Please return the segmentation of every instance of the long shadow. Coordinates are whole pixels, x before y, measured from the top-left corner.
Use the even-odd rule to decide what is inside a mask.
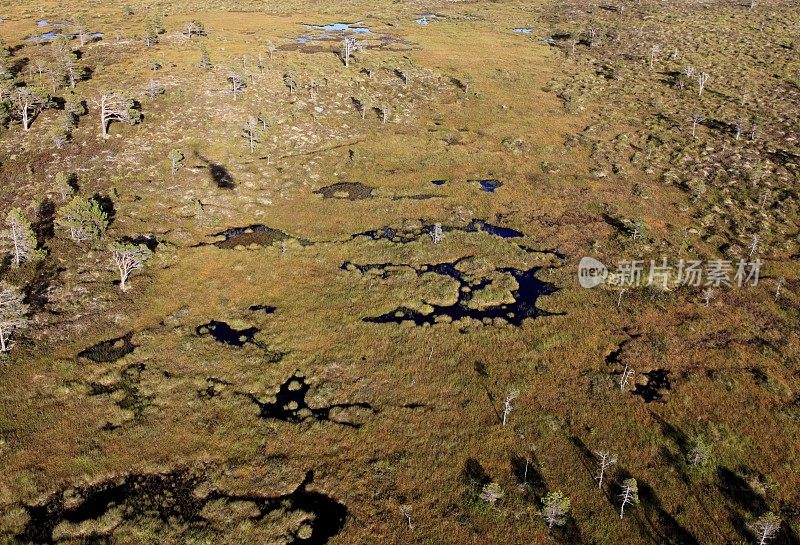
[[[527,497],[533,501],[537,507],[541,507],[541,499],[545,497],[549,491],[546,483],[539,469],[538,461],[534,453],[530,452],[526,459],[515,455],[511,459],[511,466],[512,472],[520,486],[522,486]]]
[[[725,467],[720,467],[717,471],[717,486],[721,493],[734,504],[749,513],[763,513],[770,510],[764,498],[757,494],[742,476],[737,472]]]
[[[530,452],[525,458],[516,455],[511,457],[511,470],[521,488],[526,499],[530,501],[539,509],[542,505],[542,500],[550,491],[539,469],[539,463],[534,453]],[[553,527],[550,531],[553,537],[559,541],[569,544],[575,544],[582,543],[582,534],[574,519],[570,515],[563,527]]]
[[[747,527],[748,519],[743,513],[759,515],[767,512],[769,508],[765,499],[756,493],[745,479],[741,476],[742,467],[738,472],[726,467],[719,467],[716,474],[717,488],[728,502],[728,520],[730,525],[743,541],[752,541],[752,536]]]
[[[560,527],[555,527],[550,530],[552,535],[559,541],[566,544],[573,545],[583,543],[582,533],[575,520],[572,516],[568,516],[566,523]]]
[[[6,254],[0,258],[0,277],[4,276],[8,271],[11,267],[12,262],[12,258],[10,254]]]
[[[597,457],[583,442],[579,437],[573,435],[570,440],[578,452],[581,463],[592,480],[595,480],[599,468]],[[618,510],[612,490],[616,469],[613,465],[611,468],[607,469],[604,478],[604,483],[609,483],[601,490],[612,509]],[[625,476],[619,477],[620,480],[631,476],[622,470]]]
[[[724,133],[735,133],[736,131],[734,124],[725,121],[713,119],[710,119],[705,121],[704,125],[711,129],[717,130]]]
[[[144,235],[130,236],[125,236],[120,239],[124,243],[136,245],[142,245],[149,249],[151,252],[155,252],[161,243],[154,234],[142,234]]]
[[[660,452],[665,461],[677,471],[681,479],[685,485],[690,486],[690,478],[686,461],[681,455],[690,453],[690,441],[687,435],[660,416],[651,411],[650,414],[653,419],[657,421],[662,430],[662,434],[674,444],[678,450],[678,455],[665,446],[662,447]]]
[[[475,485],[481,487],[491,482],[491,478],[477,459],[471,457],[466,459],[462,471],[462,480],[467,484]]]
[[[794,527],[787,523],[783,523],[779,532],[775,539],[772,543],[775,545],[800,545],[800,537]],[[798,512],[798,508],[790,503],[783,502],[779,511],[779,516],[785,521],[797,520]]]
[[[56,205],[49,197],[45,197],[38,207],[36,215],[37,219],[33,226],[39,244],[46,240],[51,239],[54,235],[54,224],[56,209]]]
[[[49,300],[48,293],[49,289],[60,273],[66,270],[57,266],[48,260],[43,260],[37,264],[36,275],[27,285],[25,289],[25,302],[30,305],[32,311],[37,312],[44,310]]]
[[[16,76],[23,73],[27,67],[30,61],[30,59],[26,57],[18,59],[9,67],[8,71],[12,74]]]
[[[697,538],[691,533],[679,524],[675,518],[665,510],[654,490],[647,483],[639,482],[639,494],[641,509],[643,515],[658,543],[674,545],[699,545]]]
[[[212,179],[220,189],[234,189],[236,185],[234,179],[227,169],[223,165],[209,160],[201,155],[197,154],[197,158],[204,163],[209,170],[210,175]]]

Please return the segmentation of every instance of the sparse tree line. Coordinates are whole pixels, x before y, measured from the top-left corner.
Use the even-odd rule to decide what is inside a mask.
[[[592,476],[600,490],[615,504],[620,520],[640,503],[639,482],[624,470],[615,475],[611,474],[613,467],[618,464],[618,455],[608,450],[599,449],[592,452],[585,450],[586,458],[591,457],[594,468]],[[549,491],[541,491],[540,507],[535,511],[543,520],[549,529],[565,526],[570,521],[571,501],[562,491]],[[712,446],[698,433],[686,439],[684,446],[683,462],[693,471],[703,475],[715,467]],[[771,510],[752,518],[746,526],[754,537],[753,543],[764,545],[778,535],[783,520]],[[479,479],[468,479],[473,486],[477,485],[476,496],[483,504],[493,508],[507,494],[499,483],[484,475]],[[536,456],[524,459],[524,466],[515,470],[522,491],[527,491],[532,486],[529,480],[535,470]],[[504,427],[509,424],[509,416],[514,408],[512,402],[520,396],[519,390],[512,388],[502,401],[499,413],[500,425]],[[752,487],[756,490],[762,490],[765,494],[774,486],[771,482],[756,474],[752,479]],[[401,512],[408,520],[409,528],[413,530],[410,505],[402,505]],[[625,383],[630,375],[626,375]],[[475,460],[474,464],[480,467]]]
[[[268,61],[272,62],[279,49],[270,40],[264,51],[259,51],[255,56],[241,55],[241,66],[228,65],[218,69],[224,74],[229,94],[236,102],[240,97],[255,80],[257,74],[247,68],[252,67],[258,70],[258,74],[263,75]],[[264,140],[272,123],[269,116],[262,111],[255,115],[248,115],[241,127],[241,136],[246,142],[251,153],[255,153],[257,145]],[[351,99],[362,120],[366,119],[367,114],[374,110],[383,124],[388,123],[392,112],[387,98],[374,98],[370,92],[362,88],[362,92]],[[311,79],[306,83],[300,81],[294,71],[290,70],[283,73],[281,80],[291,98],[297,96],[301,90],[307,91],[312,102],[317,99],[321,84],[316,79]],[[364,44],[358,42],[352,37],[346,37],[343,41],[340,56],[345,66],[349,67],[355,54],[365,48]],[[215,68],[208,50],[205,46],[201,45],[198,65],[201,69],[210,70]],[[390,71],[406,85],[411,85],[411,76],[408,70],[399,68]],[[375,71],[367,66],[360,71],[372,80]],[[469,86],[460,82],[466,92]],[[327,85],[327,78],[323,78],[323,85]]]
[[[796,243],[796,237],[784,235],[779,227],[787,222],[786,210],[794,207],[794,183],[797,179],[796,162],[783,159],[796,156],[794,140],[786,136],[795,132],[790,113],[795,104],[792,91],[796,79],[780,70],[784,62],[782,48],[795,51],[797,42],[792,35],[789,44],[781,46],[777,27],[767,25],[771,17],[766,14],[755,24],[732,22],[731,34],[721,34],[718,47],[726,47],[728,43],[752,39],[759,58],[740,58],[747,69],[729,70],[735,63],[719,63],[718,52],[702,50],[715,40],[710,30],[672,24],[669,34],[676,45],[668,47],[657,42],[665,38],[651,29],[646,30],[614,20],[604,21],[590,20],[570,33],[558,35],[553,45],[566,36],[577,39],[562,49],[567,56],[576,56],[576,44],[609,46],[591,56],[607,60],[603,76],[621,82],[615,85],[630,104],[616,105],[616,114],[627,112],[638,104],[642,108],[632,117],[643,120],[646,143],[635,147],[632,163],[641,163],[649,174],[661,170],[663,178],[687,191],[692,202],[701,207],[713,207],[724,201],[725,214],[718,214],[709,229],[717,229],[720,236],[728,235],[732,248],[745,247],[740,241],[748,239],[755,233],[776,233],[776,251]],[[646,101],[637,91],[646,80],[671,87],[675,92],[665,92]],[[696,61],[715,68],[693,66],[683,59],[682,50],[709,56],[709,61]],[[618,150],[609,150],[607,159],[613,163],[619,158]],[[656,80],[645,76],[645,67],[660,74]],[[669,160],[675,157],[683,157],[677,165]],[[624,14],[618,10],[611,18],[618,19]],[[623,62],[628,70],[616,69]],[[725,7],[735,10],[736,3]],[[738,29],[741,34],[732,39]]]
[[[97,196],[88,198],[78,194],[75,176],[59,172],[55,177],[52,190],[62,202],[56,211],[55,224],[74,242],[84,248],[106,248],[109,254],[109,266],[117,273],[121,291],[129,290],[128,280],[133,273],[142,269],[153,252],[145,245],[126,241],[108,240],[106,235],[109,223],[108,215]],[[36,264],[47,258],[47,251],[43,245],[43,241],[38,239],[34,227],[23,210],[19,208],[13,208],[6,214],[4,227],[0,232],[0,244],[14,269]],[[0,280],[0,353],[8,352],[14,346],[13,335],[28,324],[29,307],[25,302],[24,289]]]
[[[44,110],[56,108],[62,112],[48,135],[56,148],[62,148],[70,139],[73,130],[88,110],[86,99],[80,97],[75,91],[79,82],[87,77],[88,72],[80,60],[79,51],[73,49],[70,38],[62,34],[56,37],[48,47],[47,57],[30,64],[28,78],[24,79],[12,70],[10,50],[0,41],[0,126],[7,126],[12,122],[18,122],[24,131],[29,131],[34,121]],[[90,103],[96,105],[100,115],[101,135],[107,136],[110,122],[138,123],[142,118],[139,103],[127,92],[109,90],[103,92]],[[55,95],[61,90],[65,90],[62,98]],[[153,97],[153,83],[147,94]]]

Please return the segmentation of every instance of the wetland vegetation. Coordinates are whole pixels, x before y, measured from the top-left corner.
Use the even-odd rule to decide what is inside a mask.
[[[646,544],[800,543],[800,13],[796,0],[723,1],[447,0],[312,2],[305,0],[133,0],[126,2],[0,2],[0,399],[0,544],[240,544],[309,545],[497,543]],[[697,263],[716,264],[704,283],[657,281],[654,271],[692,275]]]

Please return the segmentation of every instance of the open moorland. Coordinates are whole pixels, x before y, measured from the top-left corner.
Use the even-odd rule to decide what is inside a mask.
[[[246,0],[24,2],[0,0],[0,341],[0,544],[250,544],[299,545],[523,543],[644,544],[800,543],[800,6],[796,0],[635,0],[364,1]],[[727,274],[694,282],[626,282],[620,263],[644,263],[644,281],[655,264],[715,263]],[[607,281],[589,290],[579,282],[579,263],[587,255],[609,266]]]

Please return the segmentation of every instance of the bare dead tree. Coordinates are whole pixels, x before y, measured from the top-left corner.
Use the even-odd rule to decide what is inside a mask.
[[[108,137],[108,133],[109,125],[113,122],[121,122],[133,125],[139,122],[142,117],[135,100],[123,93],[114,91],[106,91],[101,96],[99,100],[100,110],[101,132],[103,137]]]
[[[777,299],[780,297],[782,286],[785,284],[786,280],[784,276],[782,276],[777,279],[776,284],[775,299]]]
[[[626,389],[628,383],[632,378],[635,374],[635,370],[628,368],[630,367],[626,364],[625,368],[622,374],[619,382],[620,390],[623,391]]]
[[[443,231],[441,223],[435,223],[431,229],[430,235],[433,243],[438,244],[442,242],[443,238]]]
[[[366,92],[362,92],[358,97],[353,99],[356,105],[362,120],[364,120],[372,102],[370,95]]]
[[[133,272],[140,270],[144,267],[145,263],[152,253],[145,245],[138,245],[123,243],[116,243],[111,245],[112,256],[119,275],[120,287],[121,291],[128,291],[127,280]]]
[[[267,49],[269,57],[269,60],[272,61],[273,59],[274,53],[277,52],[278,48],[272,43],[274,42],[269,41],[267,45]]]
[[[589,46],[590,47],[594,47],[596,38],[599,31],[599,28],[595,24],[591,24],[585,29],[586,40]]]
[[[715,292],[712,288],[708,288],[704,290],[702,294],[704,301],[705,306],[708,307],[710,306],[710,301],[714,298],[715,294]]]
[[[622,485],[622,490],[618,497],[621,501],[620,518],[622,519],[624,515],[624,510],[627,505],[635,505],[639,503],[638,492],[638,484],[635,478],[627,478]]]
[[[695,138],[696,136],[696,127],[705,121],[705,118],[698,112],[694,112],[691,117],[692,125],[692,137]]]
[[[405,518],[407,522],[409,529],[411,530],[415,529],[412,523],[411,508],[408,504],[404,504],[400,506],[400,512]]]
[[[289,73],[284,75],[283,81],[285,85],[289,88],[290,94],[294,94],[297,87],[297,83],[293,75]]]
[[[23,128],[26,132],[30,129],[30,125],[33,120],[50,102],[49,97],[44,91],[25,87],[16,87],[12,94],[12,101],[15,110],[22,122]]]
[[[390,113],[389,107],[386,105],[384,105],[380,107],[382,123],[386,124],[388,121]]]
[[[184,27],[184,31],[190,40],[194,35],[201,36],[206,34],[203,24],[200,21],[196,20],[191,20],[186,23]]]
[[[743,130],[744,124],[744,120],[740,118],[741,119],[737,119],[734,123],[735,135],[735,139],[738,141],[740,138]]]
[[[650,50],[649,65],[649,69],[652,71],[654,67],[654,63],[656,55],[661,51],[661,49],[659,45],[653,45]]]
[[[617,456],[608,451],[595,451],[594,453],[598,458],[598,473],[595,478],[598,482],[598,487],[602,488],[603,479],[606,471],[609,467],[617,462]]]
[[[503,403],[502,422],[502,426],[506,426],[508,417],[510,413],[513,410],[512,401],[519,396],[519,392],[515,390],[511,390],[506,396]]]
[[[751,242],[749,256],[751,259],[757,250],[759,245],[759,237],[757,234],[753,234]]]
[[[410,75],[405,71],[400,69],[396,69],[396,73],[401,80],[403,81],[404,85],[408,85],[410,82]]]
[[[356,37],[348,36],[344,38],[343,37],[340,53],[342,59],[346,67],[349,67],[351,57],[355,52],[359,50],[363,47],[355,38]]]
[[[244,137],[248,140],[251,153],[254,153],[256,144],[260,141],[260,129],[258,121],[255,116],[250,116],[247,121],[243,129]]]
[[[246,85],[244,79],[240,73],[234,70],[233,70],[228,73],[227,78],[231,86],[231,90],[234,100],[236,100],[239,94],[242,92]]]
[[[261,126],[262,131],[266,132],[267,130],[272,124],[268,113],[264,111],[258,113],[257,119]]]
[[[705,72],[701,72],[698,76],[699,94],[699,96],[701,96],[710,77],[710,75]]]

